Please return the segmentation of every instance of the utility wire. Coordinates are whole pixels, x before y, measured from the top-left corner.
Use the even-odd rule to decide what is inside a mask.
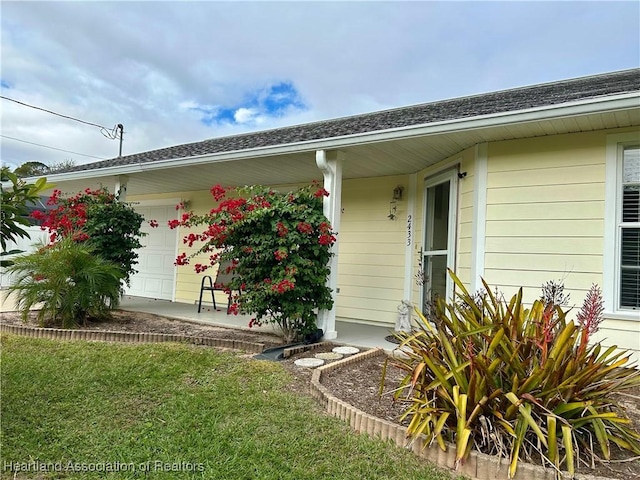
[[[22,102],[5,96],[0,95],[0,98],[11,101],[24,106],[35,109],[39,110],[55,115],[82,123],[100,128],[107,129],[104,126],[82,120],[69,116],[61,114],[39,107]]]
[[[55,115],[64,118],[88,125],[93,126],[100,128],[101,133],[106,137],[112,140],[118,138],[118,125],[114,126],[113,129],[109,129],[101,125],[90,122],[85,121],[74,117],[62,114],[46,109],[19,101],[2,95],[0,95],[0,98],[31,108]]]
[[[16,141],[41,147],[50,149],[64,152],[102,160],[106,160],[105,158],[71,151],[54,147],[41,144],[20,139],[0,134],[0,137],[5,138]]]

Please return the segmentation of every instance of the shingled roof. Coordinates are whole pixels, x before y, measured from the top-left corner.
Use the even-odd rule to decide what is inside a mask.
[[[404,107],[323,121],[212,139],[154,150],[73,167],[67,171],[80,171],[190,157],[297,143],[316,140],[323,140],[351,135],[426,125],[431,123],[525,110],[587,100],[601,97],[640,91],[640,68],[524,87]]]

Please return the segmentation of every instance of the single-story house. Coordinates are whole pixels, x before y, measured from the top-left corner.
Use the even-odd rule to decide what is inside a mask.
[[[606,312],[598,339],[633,351],[640,360],[640,68],[458,98],[168,147],[84,165],[48,177],[62,192],[75,192],[101,184],[123,192],[147,218],[163,223],[176,217],[175,204],[186,200],[197,213],[210,210],[214,201],[208,190],[215,184],[230,186],[258,184],[286,187],[321,181],[330,194],[325,200],[325,212],[339,234],[329,282],[335,293],[334,310],[321,313],[320,326],[329,340],[337,335],[335,319],[363,324],[394,327],[402,299],[419,306],[435,294],[452,296],[453,286],[445,271],[452,268],[471,291],[481,288],[481,277],[510,297],[522,285],[526,302],[539,297],[541,286],[549,280],[562,281],[578,309],[592,284],[602,286]],[[147,229],[138,269],[128,294],[194,304],[199,296],[200,276],[190,267],[174,267],[175,254],[191,251],[180,241],[184,232],[164,228]]]

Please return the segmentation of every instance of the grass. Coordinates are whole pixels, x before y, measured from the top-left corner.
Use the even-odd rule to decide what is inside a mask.
[[[248,479],[407,479],[446,480],[450,475],[434,469],[408,452],[385,443],[352,433],[342,422],[324,415],[311,399],[286,391],[290,376],[278,363],[251,360],[235,354],[179,344],[134,345],[56,341],[1,335],[1,464],[0,478],[14,478],[16,464],[31,471],[18,473],[15,478],[159,478]]]

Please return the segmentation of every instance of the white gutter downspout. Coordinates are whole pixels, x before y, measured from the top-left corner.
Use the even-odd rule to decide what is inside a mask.
[[[114,189],[114,193],[117,199],[121,202],[126,202],[127,185],[128,179],[128,175],[119,175],[116,181]]]
[[[340,229],[341,209],[342,177],[342,161],[345,155],[340,152],[331,152],[331,159],[325,150],[317,150],[316,155],[316,164],[323,174],[324,180],[324,188],[331,194],[323,199],[323,212],[329,221],[334,231],[338,233]],[[330,273],[326,284],[332,291],[333,307],[329,310],[321,310],[318,314],[318,327],[324,331],[324,339],[328,340],[335,339],[337,335],[336,324],[337,282],[338,258],[338,239],[331,248],[333,254],[329,262]]]

